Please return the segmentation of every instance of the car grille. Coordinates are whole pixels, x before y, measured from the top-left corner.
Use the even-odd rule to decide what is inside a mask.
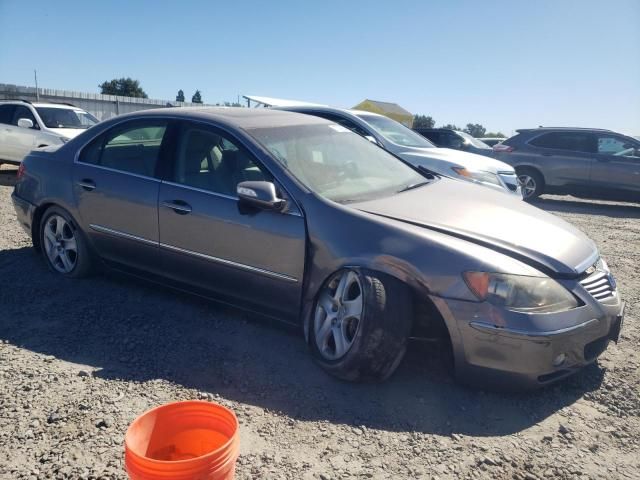
[[[612,283],[610,275],[608,273],[601,271],[596,271],[596,272],[579,282],[595,299],[600,301],[615,295],[615,287]]]

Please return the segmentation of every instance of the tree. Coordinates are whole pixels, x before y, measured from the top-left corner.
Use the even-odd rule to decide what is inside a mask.
[[[192,97],[192,102],[194,103],[198,103],[202,104],[203,103],[200,91],[198,90],[196,90],[196,91]]]
[[[110,81],[106,81],[99,85],[102,94],[144,98],[149,98],[140,85],[138,80],[134,80],[130,77],[124,78],[114,79]]]
[[[485,132],[485,135],[484,133],[483,137],[494,138],[506,138],[507,136],[501,132],[499,131],[497,132]]]
[[[453,124],[447,124],[440,127],[441,128],[446,129],[457,130],[457,131],[461,130],[461,128]]]
[[[182,89],[180,89],[176,97],[176,101],[179,102],[185,102],[185,98],[184,93]]]
[[[483,137],[484,137],[487,129],[480,124],[473,124],[469,123],[463,131],[467,133],[476,138]]]
[[[431,116],[419,115],[415,114],[413,121],[413,128],[433,128],[435,125],[435,121]]]

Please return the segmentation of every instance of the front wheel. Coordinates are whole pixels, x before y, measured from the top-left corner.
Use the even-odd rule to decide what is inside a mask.
[[[68,277],[82,277],[87,275],[91,272],[93,264],[89,248],[81,231],[75,227],[70,215],[64,210],[56,206],[48,208],[42,217],[40,228],[40,244],[48,265],[54,271]]]
[[[544,179],[540,173],[532,169],[526,168],[516,169],[518,180],[521,186],[523,198],[525,200],[533,200],[543,193],[544,185]]]
[[[382,381],[389,377],[396,369],[404,356],[412,320],[412,302],[408,287],[390,276],[375,272],[346,269],[338,272],[329,279],[321,290],[309,320],[310,348],[317,363],[332,376],[351,381]]]

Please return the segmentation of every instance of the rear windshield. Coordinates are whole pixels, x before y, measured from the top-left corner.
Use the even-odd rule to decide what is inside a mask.
[[[59,128],[82,129],[86,129],[98,123],[98,119],[83,110],[68,108],[42,107],[35,107],[43,122],[47,128]]]

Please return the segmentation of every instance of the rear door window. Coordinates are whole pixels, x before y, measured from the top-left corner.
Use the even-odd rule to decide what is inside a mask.
[[[167,129],[168,121],[150,120],[116,127],[101,135],[81,151],[79,162],[91,164],[129,173],[151,177],[156,175],[156,170],[162,144]]]
[[[596,149],[594,136],[588,133],[576,132],[549,132],[541,135],[529,141],[529,145],[545,148],[572,151],[591,153],[595,153]]]
[[[0,124],[11,124],[13,118],[13,114],[15,109],[15,105],[0,105]]]

